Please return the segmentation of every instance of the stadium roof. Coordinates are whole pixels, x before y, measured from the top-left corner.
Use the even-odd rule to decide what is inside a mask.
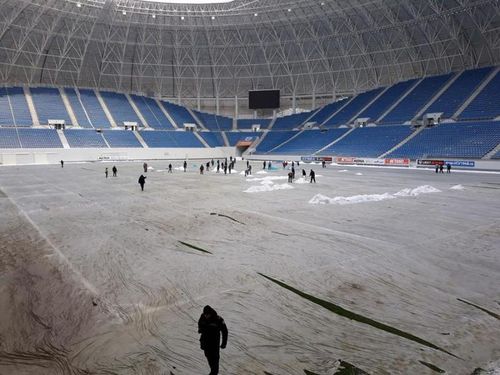
[[[442,73],[472,67],[498,64],[500,60],[500,2],[493,0],[236,0],[222,3],[196,4],[135,0],[0,0],[0,80],[5,83],[17,83],[95,87],[183,98],[246,96],[248,89],[279,88],[284,95],[329,95],[356,92],[410,78]]]

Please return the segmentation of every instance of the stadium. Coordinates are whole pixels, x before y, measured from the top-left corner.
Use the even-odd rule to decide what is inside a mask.
[[[493,0],[0,0],[0,375],[153,375],[240,374],[281,375],[412,374],[493,375],[500,373],[500,4]],[[215,348],[207,349],[205,319],[218,321]],[[226,342],[222,321],[229,331]]]

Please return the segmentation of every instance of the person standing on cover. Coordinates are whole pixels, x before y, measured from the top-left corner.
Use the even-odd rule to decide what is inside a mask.
[[[311,169],[310,172],[309,177],[310,175],[310,183],[314,183],[312,182],[316,183],[315,177],[315,173],[313,169]]]
[[[184,172],[186,172],[187,166],[187,161],[184,161],[183,166]]]
[[[200,346],[206,357],[211,370],[209,375],[219,375],[219,367],[220,349],[224,349],[227,344],[228,334],[228,330],[224,321],[213,308],[208,305],[204,307],[203,312],[198,321],[198,331],[201,335],[200,340]],[[222,344],[221,341],[221,333],[222,335]]]
[[[113,177],[117,177],[117,170],[116,166],[113,166],[112,170],[113,174]]]
[[[106,166],[105,171],[105,178],[108,178],[108,169]]]
[[[146,178],[145,176],[141,174],[141,175],[138,180],[139,185],[140,184],[142,192],[143,190],[144,192],[144,187]]]
[[[61,167],[62,169],[64,166],[64,161],[62,160],[60,161]]]
[[[146,174],[148,170],[148,164],[146,163],[143,164],[143,169]]]

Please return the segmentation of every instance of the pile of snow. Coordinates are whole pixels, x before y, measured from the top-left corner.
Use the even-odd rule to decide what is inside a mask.
[[[294,182],[294,183],[301,184],[309,183],[310,182],[305,179],[306,178],[301,177],[297,179]]]
[[[262,170],[255,173],[258,174],[267,174],[269,173],[264,170]]]
[[[341,196],[331,198],[321,194],[318,194],[311,198],[309,202],[311,204],[335,204],[342,205],[351,204],[380,201],[398,198],[401,197],[415,197],[422,194],[435,193],[441,192],[440,190],[428,185],[424,185],[413,189],[409,188],[401,190],[393,194],[388,193],[378,194],[357,195],[345,197]]]
[[[380,201],[390,199],[395,199],[396,197],[388,193],[382,194],[362,195],[358,195],[347,197],[343,197],[341,196],[332,198],[319,194],[315,195],[308,203],[315,204],[336,204],[341,205],[361,203],[368,202]]]
[[[360,176],[364,174],[361,173],[360,172],[356,173],[356,175]]]
[[[282,190],[293,189],[293,186],[288,184],[275,184],[271,181],[267,181],[267,183],[264,183],[260,185],[253,186],[243,191],[247,193],[252,193],[267,192],[277,190]]]
[[[452,190],[465,190],[464,186],[460,184],[459,185],[455,185],[449,188]]]
[[[436,193],[441,192],[440,190],[433,187],[429,185],[424,185],[413,189],[407,188],[400,191],[394,194],[394,196],[404,197],[411,196],[417,196],[423,194],[432,193]]]
[[[345,169],[337,171],[340,173],[344,172],[348,172],[348,170]]]
[[[247,182],[258,182],[267,181],[282,180],[286,180],[289,178],[286,176],[268,176],[260,178],[255,177],[249,178],[246,179]]]
[[[174,170],[183,171],[184,169],[182,166],[181,167],[177,167],[173,168]]]

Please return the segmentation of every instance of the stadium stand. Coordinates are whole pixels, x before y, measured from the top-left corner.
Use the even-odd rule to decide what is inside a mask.
[[[56,130],[50,129],[19,128],[18,130],[17,128],[19,140],[22,148],[63,148],[62,144]]]
[[[215,131],[228,131],[232,129],[233,124],[233,120],[230,118],[213,114],[198,111],[194,111],[194,112],[198,118],[203,124],[207,129]]]
[[[185,123],[193,124],[197,124],[197,122],[191,114],[185,107],[181,106],[165,101],[161,101],[161,103],[165,109],[172,118],[176,124],[179,128],[183,129]]]
[[[141,131],[140,134],[148,146],[153,148],[164,147],[173,147],[171,148],[180,147],[188,148],[197,147],[205,147],[199,140],[192,132],[178,131]]]
[[[96,130],[72,129],[65,129],[64,134],[71,148],[106,148],[108,147],[101,133],[94,131]]]
[[[263,139],[257,146],[256,153],[266,153],[275,147],[279,145],[298,133],[298,131],[272,131],[267,133]]]
[[[0,148],[21,148],[21,146],[18,135],[17,128],[0,128]]]
[[[223,137],[221,132],[208,132],[204,131],[198,133],[206,142],[210,147],[223,147],[225,146]]]
[[[359,118],[370,118],[372,122],[374,122],[387,111],[390,107],[396,103],[398,99],[408,91],[417,81],[416,79],[406,81],[397,83],[389,88],[379,97],[367,108],[363,112],[358,115]]]
[[[394,124],[403,123],[414,118],[418,112],[446,83],[454,74],[445,74],[447,75],[442,75],[425,78],[399,103],[383,118],[378,122],[388,124]]]
[[[75,89],[71,88],[65,88],[64,91],[73,111],[79,126],[85,128],[91,128],[93,127],[89,120]]]
[[[64,120],[66,125],[72,125],[72,120],[71,120],[61,97],[59,90],[55,88],[38,87],[30,89],[33,102],[39,121],[41,125],[47,125],[49,119],[56,120]]]
[[[327,104],[314,114],[308,121],[309,122],[314,122],[317,124],[315,125],[320,125],[324,123],[327,119],[340,109],[340,108],[346,104],[349,99],[343,99],[332,103]]]
[[[9,99],[6,88],[4,87],[0,87],[0,126],[10,126],[14,125],[14,120],[10,106]]]
[[[325,122],[324,125],[326,127],[335,127],[348,124],[353,117],[355,116],[366,106],[375,98],[380,94],[383,88],[379,88],[377,89],[362,93],[354,97],[348,104],[332,117]]]
[[[264,133],[262,132],[226,132],[225,134],[230,146],[236,146],[236,144],[240,141],[254,141]]]
[[[307,155],[312,154],[329,144],[346,133],[350,129],[346,128],[335,128],[337,129],[311,130],[306,130],[288,142],[277,148],[273,149],[272,153],[279,154],[284,154]]]
[[[147,97],[140,96],[131,94],[130,96],[142,115],[149,126],[150,127],[156,129],[173,130],[174,128],[169,119],[165,115],[154,99]]]
[[[137,114],[124,94],[112,92],[104,91],[100,91],[100,94],[113,118],[117,126],[124,126],[124,122],[137,122],[138,125],[144,125],[137,115]]]
[[[135,135],[132,131],[118,130],[105,130],[102,134],[104,138],[108,143],[109,147],[114,148],[143,148],[142,144],[140,143]]]
[[[267,129],[272,120],[270,119],[238,119],[237,122],[237,128],[240,129],[251,129],[253,124],[259,124],[261,129]]]
[[[309,112],[304,112],[276,118],[275,122],[272,129],[275,130],[289,130],[295,128],[297,128],[305,122],[313,113],[313,111],[307,111]]]
[[[485,122],[445,123],[435,127],[427,128],[403,145],[387,156],[392,157],[408,157],[414,159],[420,158],[439,157],[481,158],[496,147],[500,142],[500,122],[487,121]]]
[[[495,76],[482,90],[470,104],[466,107],[462,113],[458,116],[460,120],[469,120],[492,119],[500,115],[500,71]]]
[[[493,154],[492,159],[500,159],[500,151],[498,152],[494,155]]]
[[[448,88],[426,111],[428,113],[443,113],[443,118],[451,118],[453,115],[465,101],[467,99],[492,71],[491,67],[464,71]]]
[[[11,125],[20,126],[33,126],[33,120],[25,97],[23,87],[7,87],[6,89],[9,97],[13,115],[15,123]]]
[[[338,142],[322,151],[320,154],[325,155],[356,156],[357,157],[377,157],[396,145],[407,137],[413,132],[410,126],[383,126],[381,127],[371,127],[357,128],[352,132]]]
[[[94,128],[110,128],[111,126],[102,107],[93,90],[85,89],[79,89],[80,99],[83,106],[91,123]]]

